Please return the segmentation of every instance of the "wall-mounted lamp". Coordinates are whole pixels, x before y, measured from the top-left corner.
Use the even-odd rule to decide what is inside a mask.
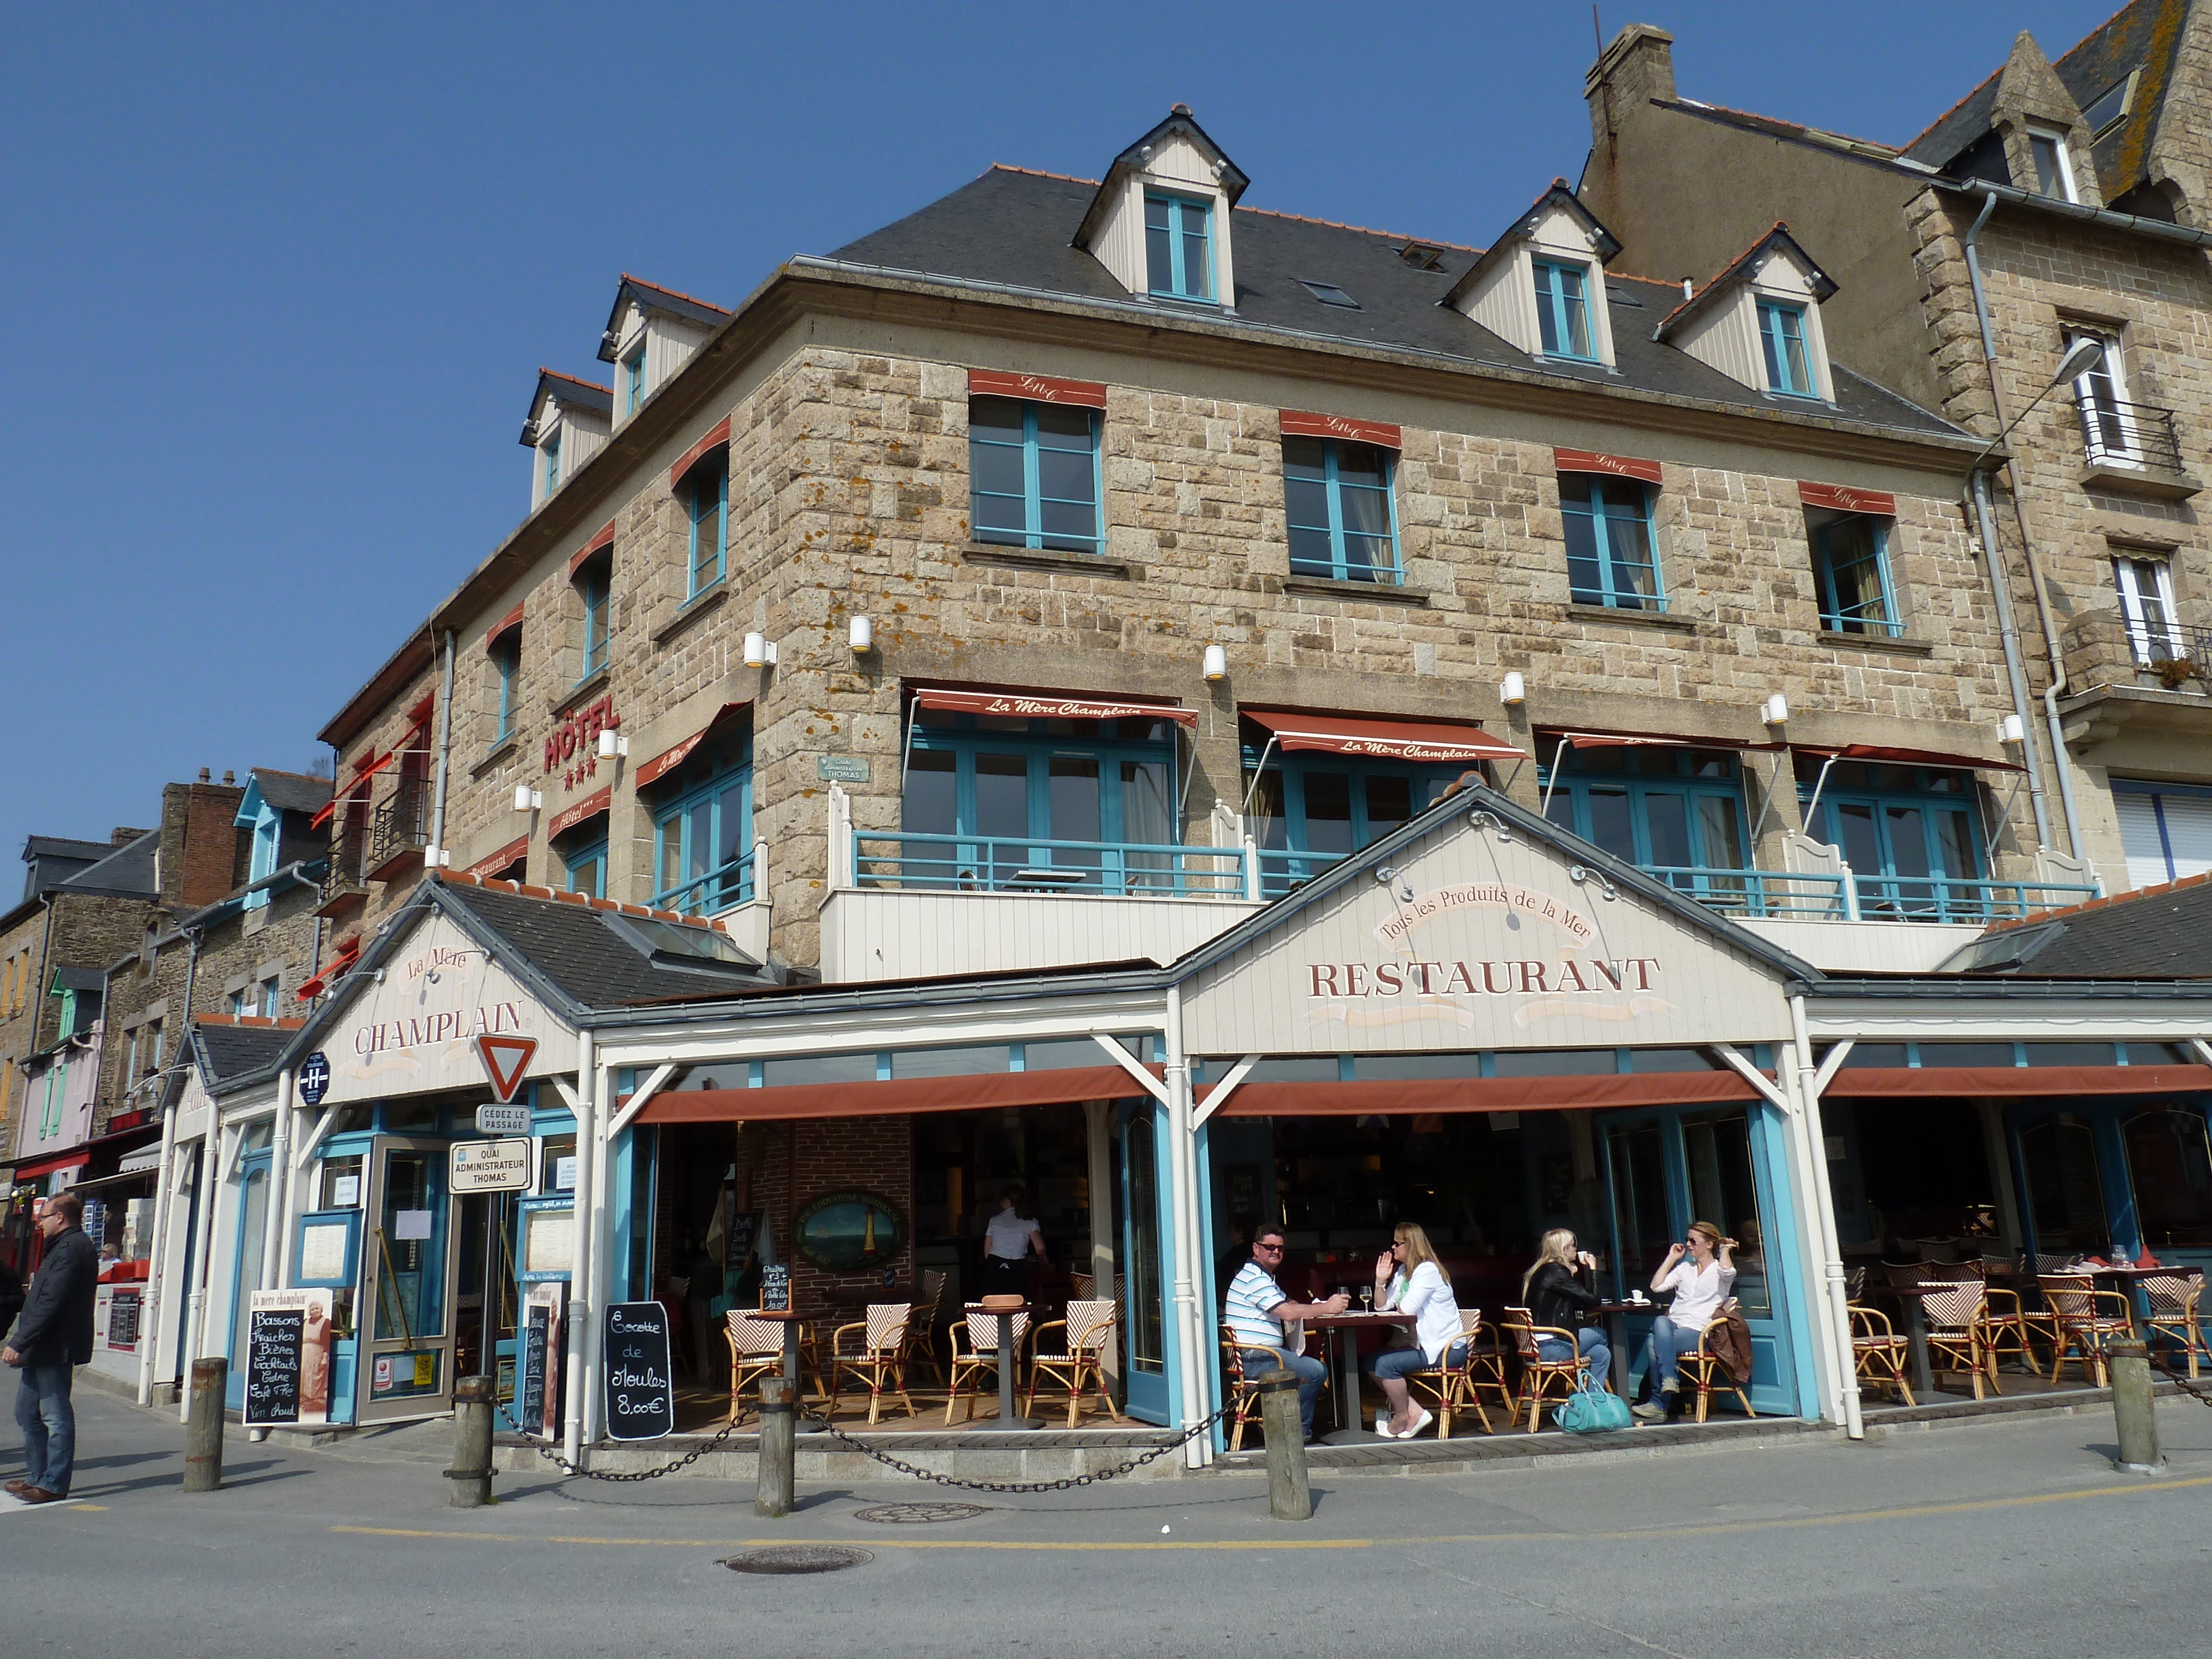
[[[873,649],[872,620],[866,615],[854,615],[850,620],[848,626],[848,642],[850,649],[854,655],[866,654]]]
[[[1478,829],[1489,829],[1501,843],[1510,843],[1513,840],[1512,834],[1504,822],[1496,814],[1486,810],[1479,810],[1470,814],[1469,822],[1472,827]]]
[[[1518,671],[1508,671],[1502,678],[1499,688],[1500,701],[1505,707],[1517,707],[1525,703],[1526,691],[1524,676]]]
[[[1377,884],[1388,887],[1395,883],[1395,896],[1402,902],[1413,902],[1416,896],[1412,883],[1390,866],[1378,866],[1372,873]]]
[[[1596,872],[1582,865],[1574,865],[1568,871],[1569,879],[1577,885],[1584,885],[1594,875],[1601,885],[1602,896],[1607,901],[1617,900],[1618,893],[1609,878],[1600,872]]]
[[[1202,655],[1202,671],[1204,678],[1210,682],[1218,682],[1227,678],[1227,665],[1224,647],[1218,644],[1211,644],[1205,647]]]
[[[627,738],[611,728],[602,728],[598,735],[597,751],[599,757],[607,759],[629,756],[629,747]]]
[[[2025,740],[2025,730],[2021,717],[2016,713],[2004,715],[1996,727],[1999,742],[2008,747],[2021,745]]]
[[[1760,705],[1759,713],[1763,722],[1769,726],[1784,726],[1789,719],[1790,711],[1785,696],[1779,691],[1771,695]]]
[[[526,784],[520,784],[515,787],[514,799],[514,810],[518,812],[530,812],[542,808],[544,802],[543,793]]]
[[[778,650],[775,643],[769,641],[763,633],[750,632],[744,635],[743,645],[743,661],[747,667],[759,668],[775,665],[778,660]]]

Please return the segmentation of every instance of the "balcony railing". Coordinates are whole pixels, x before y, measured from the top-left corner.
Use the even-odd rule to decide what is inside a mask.
[[[854,831],[852,880],[854,886],[927,891],[1066,893],[1095,896],[1240,899],[1248,896],[1243,854],[1233,848],[1013,838],[915,832]]]
[[[757,868],[760,849],[757,846],[716,869],[653,895],[652,906],[690,916],[711,916],[740,904],[750,902],[755,897]]]
[[[2154,406],[2112,400],[2079,405],[2087,461],[2094,465],[2179,473],[2183,469],[2173,411]]]
[[[410,854],[418,853],[428,842],[428,791],[425,780],[402,777],[392,794],[372,813],[368,844],[367,872],[371,879],[382,879]]]
[[[1984,923],[2021,918],[2034,912],[2080,903],[2100,895],[2095,885],[2010,880],[1853,874],[1857,919],[1920,922]]]
[[[2154,625],[2129,623],[2126,629],[2136,665],[2159,677],[2170,690],[2179,690],[2193,679],[2203,689],[2212,689],[2212,628],[2175,624]]]

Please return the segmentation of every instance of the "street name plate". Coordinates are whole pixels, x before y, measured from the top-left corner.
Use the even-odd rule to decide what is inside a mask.
[[[823,782],[868,783],[871,780],[871,764],[868,757],[847,754],[817,756],[817,778]]]
[[[507,1135],[527,1135],[532,1127],[530,1109],[524,1106],[480,1104],[475,1109],[475,1127],[482,1133]]]
[[[453,1194],[521,1190],[528,1185],[532,1142],[526,1139],[455,1143],[451,1146],[450,1190]]]

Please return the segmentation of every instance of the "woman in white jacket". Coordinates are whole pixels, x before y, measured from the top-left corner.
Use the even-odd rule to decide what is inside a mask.
[[[1423,1228],[1414,1223],[1400,1223],[1394,1231],[1394,1243],[1376,1261],[1375,1305],[1378,1310],[1393,1310],[1413,1316],[1415,1346],[1385,1351],[1373,1357],[1368,1366],[1392,1407],[1390,1420],[1377,1431],[1388,1438],[1409,1439],[1434,1421],[1432,1413],[1413,1404],[1405,1376],[1439,1364],[1455,1365],[1464,1362],[1465,1348],[1458,1309],[1449,1279]]]

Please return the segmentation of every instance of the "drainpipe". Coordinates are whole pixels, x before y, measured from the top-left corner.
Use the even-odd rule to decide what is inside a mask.
[[[1189,1065],[1184,1045],[1181,985],[1168,988],[1165,1021],[1166,1054],[1164,1081],[1167,1088],[1176,1266],[1174,1294],[1177,1345],[1180,1350],[1181,1426],[1187,1428],[1206,1415],[1203,1370],[1208,1352],[1200,1344],[1197,1284],[1198,1232],[1194,1133]],[[1211,1445],[1206,1437],[1195,1437],[1184,1445],[1186,1467],[1200,1468],[1210,1459]]]
[[[1849,1439],[1863,1439],[1864,1431],[1849,1309],[1847,1280],[1842,1259],[1818,1098],[1818,1073],[1810,1042],[1804,998],[1801,993],[1790,998],[1802,1135],[1812,1168],[1814,1188],[1812,1194],[1826,1295],[1824,1299],[1832,1319],[1841,1388],[1844,1428]]]
[[[2049,844],[2047,811],[2034,732],[2034,717],[2020,653],[2016,625],[1999,557],[1984,470],[1978,467],[1971,476],[1969,494],[1996,605],[2010,693],[2021,727],[2024,763],[2039,848]]]
[[[449,628],[445,635],[445,656],[439,713],[439,748],[434,783],[429,852],[425,860],[428,868],[440,868],[444,861],[444,827],[450,752],[451,714],[455,669],[454,633]]]
[[[180,1099],[164,1110],[161,1156],[158,1169],[152,1251],[143,1296],[139,1377],[136,1399],[141,1407],[150,1406],[154,1371],[170,1287],[167,1283],[177,1146]],[[189,1052],[191,999],[203,936],[196,932],[187,934],[188,963],[176,1060],[168,1069],[184,1071],[183,1055]]]
[[[593,1033],[587,1028],[579,1032],[577,1093],[574,1114],[579,1166],[571,1192],[574,1249],[568,1310],[568,1404],[564,1431],[564,1455],[571,1466],[579,1463],[584,1437],[590,1333],[596,1310],[590,1292],[596,1249],[590,1221],[589,1200],[599,1161]]]
[[[2063,650],[2033,543],[2025,518],[2020,468],[2016,456],[2007,459],[2007,469],[2015,516],[2048,657],[2051,679],[2043,697],[2046,726],[2058,783],[2069,855],[2077,860],[2083,858],[2076,805],[2057,702],[2068,684]],[[1996,363],[1996,351],[1977,246],[1978,235],[1996,207],[1997,195],[1985,192],[1981,210],[1962,241],[1983,348],[1994,414],[2000,433],[2005,429],[2006,419]],[[2004,588],[1985,520],[1984,532],[1984,550],[2000,596]],[[2036,776],[2031,760],[2029,776]]]

